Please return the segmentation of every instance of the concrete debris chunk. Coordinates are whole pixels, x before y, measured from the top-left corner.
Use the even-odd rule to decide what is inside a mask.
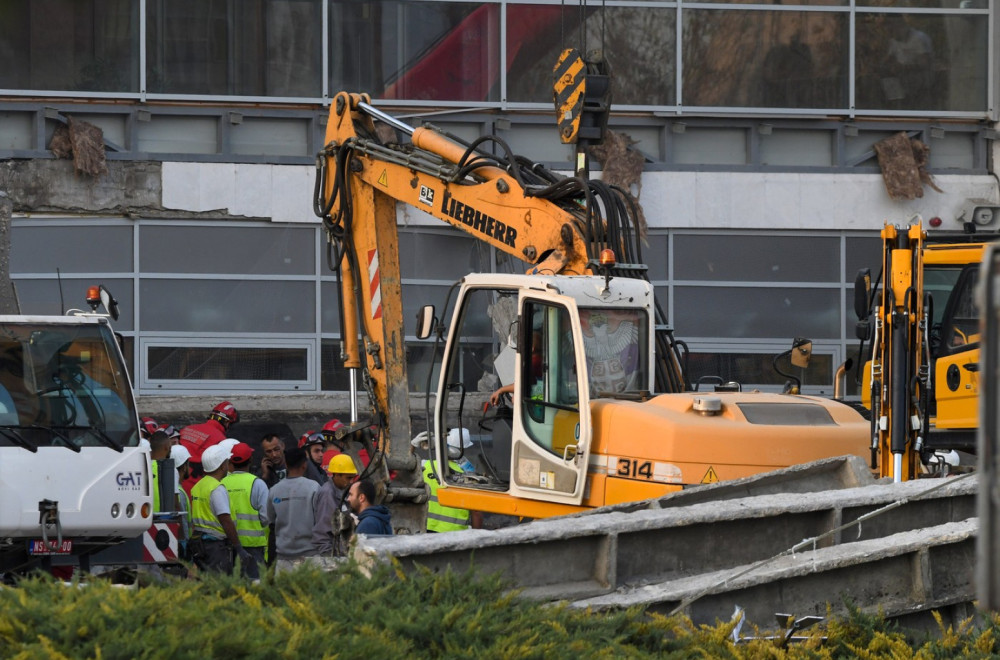
[[[68,124],[57,127],[50,143],[50,149],[57,158],[73,158],[74,168],[77,173],[90,175],[95,178],[108,173],[102,129],[87,122],[68,117]]]
[[[910,138],[906,132],[901,132],[877,142],[874,147],[882,173],[887,192],[893,201],[910,200],[923,197],[923,185],[927,185],[938,192],[943,192],[935,184],[927,171],[930,149],[926,144],[914,138]]]

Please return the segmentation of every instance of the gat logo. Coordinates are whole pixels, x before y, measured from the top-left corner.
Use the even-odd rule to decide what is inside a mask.
[[[138,490],[141,486],[141,472],[119,472],[116,476],[116,481],[120,490],[127,490],[125,489]]]

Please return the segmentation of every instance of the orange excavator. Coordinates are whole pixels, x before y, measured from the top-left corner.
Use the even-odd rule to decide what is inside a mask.
[[[333,99],[324,147],[317,159],[316,211],[328,232],[330,260],[340,275],[345,366],[359,370],[370,399],[373,424],[379,428],[369,473],[380,470],[396,526],[422,532],[424,493],[418,460],[412,448],[395,204],[408,204],[524,262],[526,274],[475,273],[458,282],[450,324],[437,323],[432,307],[424,308],[415,335],[425,339],[434,329],[444,344],[430,430],[424,435],[435,459],[441,505],[535,518],[654,497],[692,485],[746,476],[831,456],[868,454],[868,422],[849,405],[817,397],[743,390],[733,382],[710,392],[690,391],[683,369],[684,346],[675,340],[645,275],[633,204],[624,192],[600,181],[561,176],[512,153],[502,139],[488,136],[467,144],[432,127],[413,128],[373,107],[368,96],[341,92]],[[511,404],[476,422],[464,407],[467,393],[509,390]],[[463,472],[453,470],[456,459],[468,467]],[[804,341],[792,351],[808,354]]]

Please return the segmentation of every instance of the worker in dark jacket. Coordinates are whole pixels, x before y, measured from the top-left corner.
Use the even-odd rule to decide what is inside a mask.
[[[389,535],[393,534],[390,518],[390,513],[386,507],[375,503],[375,488],[373,483],[366,479],[352,483],[348,495],[347,501],[353,513],[357,515],[358,521],[355,533],[369,535]]]

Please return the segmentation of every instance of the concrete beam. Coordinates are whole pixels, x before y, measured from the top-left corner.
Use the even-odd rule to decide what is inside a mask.
[[[766,626],[771,624],[774,613],[785,612],[800,616],[826,616],[828,606],[833,614],[845,615],[848,602],[871,612],[881,610],[887,618],[906,616],[922,611],[971,602],[975,594],[973,574],[977,520],[973,518],[893,535],[783,556],[762,567],[742,566],[660,583],[629,587],[602,596],[576,600],[572,606],[602,609],[641,606],[651,611],[670,613],[679,607],[697,623],[708,623],[729,618],[737,605],[745,610],[747,621]]]
[[[603,512],[544,520],[501,530],[472,530],[444,534],[361,539],[353,556],[363,564],[395,557],[406,570],[421,565],[436,571],[476,568],[487,573],[500,571],[530,598],[598,603],[596,598],[633,590],[644,585],[667,584],[745,566],[780,555],[805,539],[814,538],[890,504],[894,507],[860,525],[817,541],[816,550],[850,545],[974,517],[976,484],[972,479],[924,480],[811,493],[775,494],[717,502],[711,501],[672,508]],[[816,602],[825,601],[828,592],[811,593]]]

